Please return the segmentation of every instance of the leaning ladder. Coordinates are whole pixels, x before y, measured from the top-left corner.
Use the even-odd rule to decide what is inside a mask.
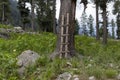
[[[69,13],[67,13],[66,21],[65,21],[65,17],[66,16],[62,15],[61,30],[60,40],[61,38],[60,42],[61,40],[60,45],[60,58],[65,57],[66,59],[69,52],[68,45],[69,45],[68,40],[69,35],[68,31],[69,27]],[[66,22],[66,25],[65,23]]]

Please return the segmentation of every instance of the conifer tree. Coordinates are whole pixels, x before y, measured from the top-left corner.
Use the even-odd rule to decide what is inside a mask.
[[[101,9],[103,12],[102,11],[103,24],[103,43],[104,45],[107,44],[107,32],[108,34],[107,30],[108,32],[107,27],[107,15],[106,17],[107,12],[106,7],[107,9],[107,3],[108,3],[113,0],[100,0],[99,4]]]
[[[93,36],[94,35],[94,31],[93,24],[94,18],[91,16],[93,15],[89,15],[88,21],[89,31],[90,36]]]
[[[37,10],[37,17],[38,23],[40,27],[41,32],[42,31],[53,32],[54,29],[55,31],[56,22],[55,24],[56,21],[55,16],[56,8],[55,10],[56,0],[37,0],[37,7],[38,5]]]
[[[29,10],[27,6],[26,8],[26,2],[28,2],[28,0],[19,0],[18,3],[18,8],[20,12],[22,25],[22,27],[25,31],[26,24],[30,22],[29,17]]]
[[[115,23],[113,19],[111,21],[112,33],[112,37],[114,40],[115,36],[115,31],[114,33]]]
[[[88,19],[87,21],[87,16],[86,12],[83,12],[81,16],[81,26],[83,30],[83,34],[86,35],[88,35],[87,27],[87,23]]]
[[[117,24],[117,38],[120,39],[120,1],[118,0],[117,1],[116,0],[114,4],[113,8],[114,6],[113,14],[118,16],[116,18]]]
[[[0,20],[1,18],[0,22],[4,24],[8,24],[10,22],[9,18],[10,20],[10,11],[9,7],[10,3],[9,5],[9,0],[0,0]]]

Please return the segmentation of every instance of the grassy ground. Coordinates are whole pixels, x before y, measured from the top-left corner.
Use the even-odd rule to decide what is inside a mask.
[[[54,50],[55,49],[56,37],[54,34],[50,33],[42,33],[40,34],[10,34],[13,36],[9,39],[4,39],[0,38],[0,80],[55,80],[56,77],[60,74],[65,72],[69,72],[74,75],[74,74],[79,75],[80,79],[83,80],[88,80],[89,75],[90,76],[94,76],[98,79],[96,80],[104,80],[111,79],[116,80],[116,77],[119,73],[120,75],[120,48],[120,41],[109,40],[108,43],[109,44],[105,46],[100,43],[102,42],[97,42],[94,38],[85,36],[77,36],[75,37],[75,41],[76,49],[78,53],[83,55],[83,57],[82,59],[78,59],[74,57],[68,60],[64,59],[55,59],[54,61],[50,62],[47,56],[51,54]],[[29,50],[28,49],[32,50],[40,54],[41,57],[40,58],[35,66],[28,68],[28,71],[27,69],[26,73],[22,79],[19,78],[16,71],[17,69],[16,62],[16,58],[19,54],[25,50]],[[67,65],[68,62],[72,64],[71,66]]]

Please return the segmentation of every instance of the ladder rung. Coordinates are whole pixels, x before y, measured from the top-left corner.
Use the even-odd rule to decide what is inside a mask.
[[[60,51],[60,53],[69,53],[71,51]]]
[[[70,34],[63,34],[60,36],[68,36]]]
[[[61,43],[61,45],[68,45],[70,43]]]
[[[70,25],[68,24],[64,24],[66,25],[61,25],[61,27],[66,27],[64,26],[68,27]]]

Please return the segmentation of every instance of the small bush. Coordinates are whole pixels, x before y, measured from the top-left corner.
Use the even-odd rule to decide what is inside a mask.
[[[103,75],[103,70],[100,68],[95,67],[97,68],[94,67],[93,69],[93,67],[89,69],[88,68],[87,72],[89,76],[95,76],[97,79],[101,79]]]
[[[105,74],[107,78],[115,78],[117,74],[117,71],[112,69],[107,69],[106,71],[105,69]]]

